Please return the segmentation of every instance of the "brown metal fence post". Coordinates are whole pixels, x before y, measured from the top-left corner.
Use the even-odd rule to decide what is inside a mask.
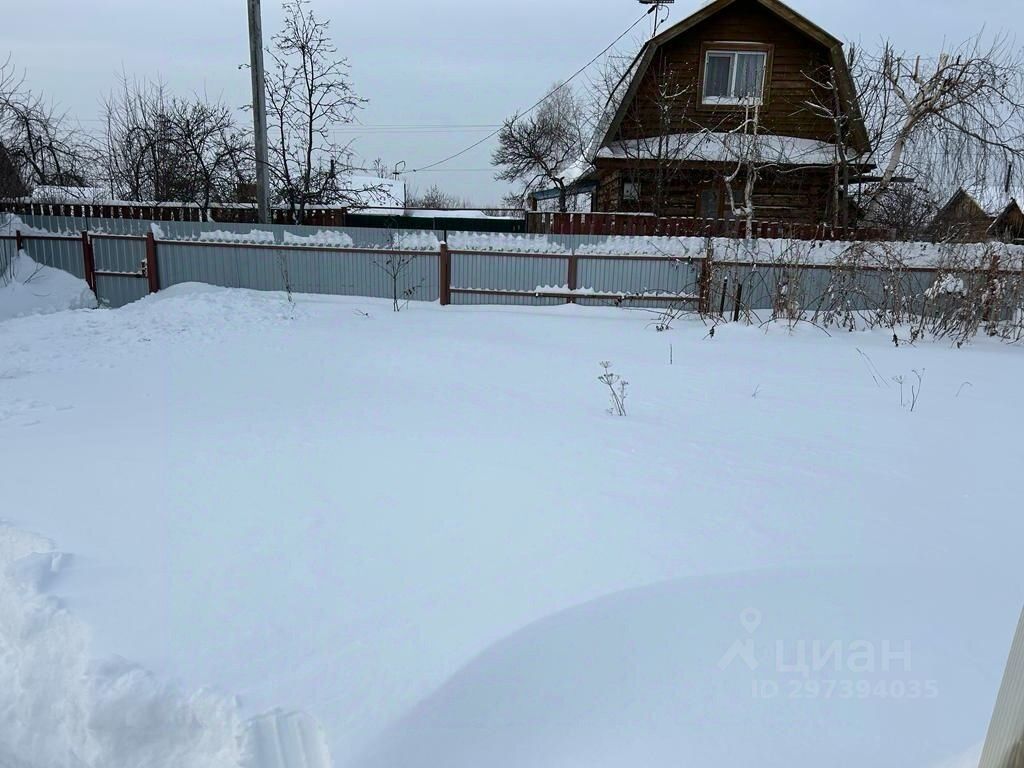
[[[24,239],[20,229],[15,231],[16,250],[16,254],[22,252],[24,249]]]
[[[82,231],[81,235],[83,251],[83,260],[85,281],[91,290],[96,293],[97,288],[96,281],[94,255],[92,245],[88,231]]]
[[[441,306],[448,306],[451,302],[451,258],[447,242],[441,242],[439,253],[439,298]]]
[[[568,257],[567,276],[567,287],[570,292],[575,292],[578,287],[578,258],[574,252]],[[567,297],[567,303],[572,304],[576,303],[576,297],[572,295]]]
[[[149,292],[154,294],[160,290],[160,285],[156,242],[152,230],[146,234],[146,272],[148,280]]]

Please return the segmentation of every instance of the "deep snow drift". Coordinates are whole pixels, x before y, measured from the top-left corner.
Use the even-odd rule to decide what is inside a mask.
[[[57,579],[66,560],[47,540],[0,524],[0,765],[13,768],[41,766],[191,766],[207,768],[238,764],[242,758],[242,730],[234,704],[215,694],[200,692],[186,698],[156,680],[146,672],[116,659],[94,664],[89,657],[89,632],[85,626],[56,603],[37,592]]]
[[[95,296],[84,281],[64,271],[38,264],[23,251],[14,256],[9,265],[0,264],[0,281],[0,321],[19,316],[50,313],[75,309],[95,308],[98,304]]]
[[[302,296],[294,309],[279,295],[181,286],[120,310],[21,318],[0,323],[0,463],[8,478],[2,507],[12,541],[38,530],[69,554],[54,571],[52,546],[33,536],[3,556],[0,680],[19,680],[19,695],[0,700],[0,757],[20,766],[102,765],[97,739],[123,764],[142,748],[176,754],[175,765],[322,765],[329,750],[336,766],[678,765],[681,761],[776,765],[932,766],[975,753],[984,735],[1024,592],[1019,574],[1018,441],[1024,422],[1017,395],[1024,372],[1021,350],[985,340],[959,351],[934,343],[896,349],[881,332],[825,337],[820,331],[720,327],[712,339],[698,322],[659,335],[646,314],[581,308],[497,309],[414,305],[397,316],[379,301]],[[610,418],[598,376],[603,359],[631,381],[627,418]],[[893,377],[914,382],[922,371],[923,391],[912,414]],[[820,645],[827,663],[793,671],[794,658]],[[110,688],[127,693],[118,706],[106,705]]]

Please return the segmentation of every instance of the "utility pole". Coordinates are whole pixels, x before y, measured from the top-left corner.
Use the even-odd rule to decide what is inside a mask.
[[[270,196],[268,180],[268,148],[265,79],[261,12],[260,0],[247,0],[250,46],[250,65],[252,80],[252,103],[256,160],[256,177],[258,212],[259,223],[270,224]]]

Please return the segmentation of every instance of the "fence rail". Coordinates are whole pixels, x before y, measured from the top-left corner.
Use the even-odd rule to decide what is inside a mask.
[[[739,241],[706,239],[696,244],[676,242],[678,253],[663,251],[664,242],[580,235],[499,237],[486,242],[495,248],[474,247],[478,236],[449,238],[463,246],[450,248],[443,232],[419,232],[410,239],[387,230],[323,230],[282,226],[254,233],[251,227],[180,223],[133,222],[129,228],[107,221],[94,222],[94,230],[70,231],[83,220],[35,217],[25,230],[0,237],[0,256],[8,258],[12,248],[26,251],[38,262],[82,277],[105,306],[118,307],[181,282],[200,282],[227,287],[440,302],[441,306],[484,303],[532,305],[579,304],[694,311],[734,319],[767,310],[775,317],[824,316],[835,322],[853,312],[869,311],[902,317],[947,305],[964,315],[954,304],[967,294],[977,297],[978,306],[966,308],[985,320],[1024,316],[1024,248],[1012,246],[948,246],[970,249],[967,261],[919,264],[850,259],[846,255],[867,248],[878,255],[894,248],[890,244],[762,243],[775,258],[734,258],[749,244]],[[916,253],[937,246],[917,245],[896,252]]]

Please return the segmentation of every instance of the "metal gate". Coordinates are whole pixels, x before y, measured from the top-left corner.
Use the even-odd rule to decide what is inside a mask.
[[[87,265],[87,275],[91,265],[97,299],[102,305],[117,308],[138,300],[151,292],[148,265],[148,245],[150,238],[129,235],[91,234],[88,238],[86,261]]]

